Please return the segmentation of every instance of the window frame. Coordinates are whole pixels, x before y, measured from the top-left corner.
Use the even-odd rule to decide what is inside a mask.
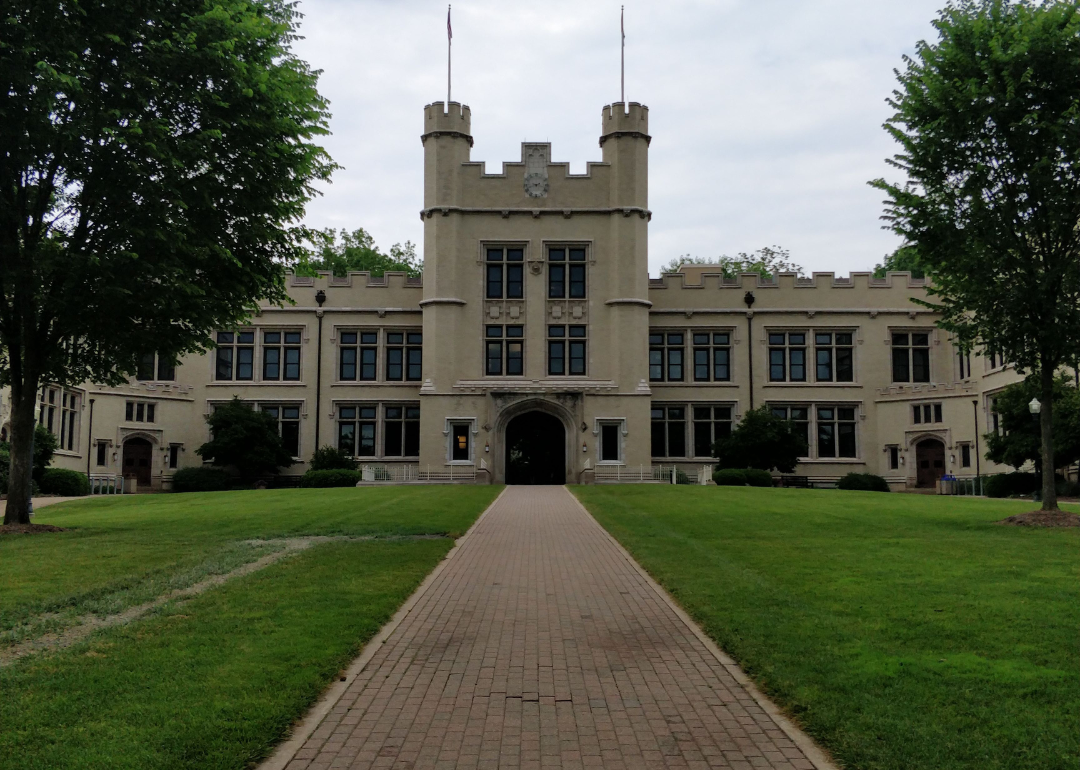
[[[525,300],[525,244],[520,244],[492,242],[481,244],[481,260],[484,266],[484,282],[483,293],[485,300]]]
[[[304,416],[304,405],[302,401],[279,400],[267,400],[265,401],[254,401],[254,408],[267,415],[270,409],[278,410],[274,416],[278,424],[278,434],[284,444],[287,439],[285,432],[285,424],[295,425],[295,453],[290,456],[296,461],[300,461],[303,453],[302,429]],[[286,417],[285,411],[296,409],[296,417]],[[286,446],[286,451],[290,448]]]
[[[687,442],[689,416],[687,403],[653,402],[650,406],[650,455],[652,459],[667,460],[692,460],[692,455],[687,454],[690,449]],[[681,425],[681,454],[674,454],[671,441],[673,434],[670,426],[674,424]],[[663,424],[663,454],[657,454],[657,424]],[[671,416],[671,409],[683,410],[681,418]],[[657,412],[662,412],[658,417]]]
[[[544,261],[547,268],[545,282],[547,300],[583,300],[588,298],[588,266],[590,261],[588,244],[569,242],[545,243]],[[556,279],[557,274],[562,277]]]
[[[169,364],[168,360],[156,352],[144,354],[140,359],[139,364],[140,370],[136,372],[135,379],[140,382],[175,382],[176,364]],[[140,368],[148,364],[152,376],[148,377],[143,376],[144,372]]]
[[[485,377],[525,377],[524,351],[525,343],[524,324],[484,324],[483,337],[483,371]],[[498,371],[493,371],[493,362],[498,362]],[[492,356],[492,351],[498,351],[497,356]]]
[[[783,419],[795,409],[804,410],[806,414],[806,420],[796,419],[792,421],[799,425],[805,425],[808,448],[808,455],[799,458],[799,462],[842,463],[865,463],[865,448],[863,444],[864,437],[861,433],[860,425],[863,421],[863,407],[861,401],[837,401],[825,399],[818,400],[810,399],[795,401],[770,400],[766,402],[773,414],[784,411]],[[819,424],[833,424],[834,455],[821,455]],[[854,455],[840,455],[840,436],[839,423],[853,426],[852,439],[854,443]],[[819,414],[820,409],[833,410],[835,416],[830,420],[822,418]],[[840,417],[839,410],[852,410],[851,419]]]
[[[693,452],[690,456],[696,459],[707,458],[713,458],[712,448],[717,440],[730,436],[735,423],[736,413],[736,404],[731,402],[723,403],[699,402],[691,402],[689,406],[688,420],[690,424],[690,443],[688,447]],[[708,425],[708,454],[699,454],[699,426]],[[706,409],[710,412],[709,416],[702,418],[698,411]],[[726,410],[726,417],[722,415],[722,410]]]
[[[688,331],[684,328],[657,328],[649,330],[648,342],[649,346],[649,382],[687,383],[686,351],[688,342]],[[660,378],[654,377],[654,370],[656,366],[660,367]],[[678,377],[673,376],[673,367],[678,367]],[[672,363],[672,353],[677,354],[677,362]],[[674,341],[672,337],[681,337]]]
[[[811,383],[808,352],[813,348],[809,343],[813,335],[812,329],[778,327],[766,329],[767,357],[768,374],[767,381],[769,385],[786,383],[803,384]],[[796,380],[792,375],[796,366],[801,367],[802,377]],[[792,340],[796,336],[801,336],[803,341]],[[801,362],[796,363],[796,358],[801,356]],[[779,376],[777,376],[777,367],[779,367]]]
[[[889,329],[889,344],[891,352],[890,368],[891,384],[928,384],[933,382],[933,357],[931,353],[934,343],[932,330],[924,329]],[[925,379],[916,379],[916,351],[925,351],[925,362],[918,363],[925,366]],[[926,345],[915,345],[915,336],[926,337]],[[904,373],[903,377],[897,376],[902,366]]]
[[[731,351],[734,333],[729,329],[722,330],[689,328],[687,332],[690,350],[691,381],[695,383],[732,382],[732,360]],[[719,376],[721,366],[726,368],[726,376]],[[705,371],[705,376],[699,376],[703,366]],[[722,357],[724,362],[719,362]]]

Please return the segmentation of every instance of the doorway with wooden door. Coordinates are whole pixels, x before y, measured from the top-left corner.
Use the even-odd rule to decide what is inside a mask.
[[[916,443],[916,467],[917,471],[916,486],[920,488],[932,488],[936,486],[936,481],[945,474],[945,447],[943,442],[937,439],[928,438]]]
[[[152,470],[153,448],[151,442],[145,438],[129,438],[123,445],[123,474],[126,484],[136,484],[138,489],[149,489],[151,484]]]

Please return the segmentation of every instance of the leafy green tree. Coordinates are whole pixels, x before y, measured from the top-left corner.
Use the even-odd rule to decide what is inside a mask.
[[[328,179],[335,166],[315,140],[327,133],[328,107],[316,89],[317,74],[291,52],[299,14],[290,0],[89,0],[85,2],[17,3],[6,7],[0,38],[0,347],[0,383],[11,386],[11,483],[4,522],[27,522],[34,401],[41,383],[121,382],[136,371],[140,357],[153,350],[168,359],[211,346],[210,330],[242,323],[262,301],[285,302],[285,266],[299,258],[311,233],[299,224],[317,181]]]
[[[765,280],[771,280],[777,273],[792,272],[802,276],[805,270],[790,259],[790,251],[775,245],[774,247],[764,247],[752,253],[741,252],[735,257],[723,255],[713,259],[686,255],[673,259],[661,268],[661,274],[677,272],[679,267],[684,264],[711,265],[717,266],[724,277],[733,278],[743,273],[759,273]]]
[[[925,278],[925,272],[918,256],[917,250],[912,245],[904,245],[899,247],[892,253],[887,255],[883,263],[876,265],[872,275],[876,278],[885,278],[888,272],[910,272],[913,278]]]
[[[1021,1],[957,0],[946,6],[934,23],[939,39],[933,43],[921,42],[898,75],[899,85],[889,102],[896,112],[884,126],[902,147],[890,163],[907,178],[897,183],[878,180],[871,184],[885,192],[889,226],[912,246],[931,281],[929,305],[943,314],[939,326],[953,332],[966,350],[978,345],[1005,356],[1022,371],[1036,373],[1043,407],[1040,436],[1044,510],[1056,510],[1053,397],[1055,374],[1062,365],[1073,361],[1080,346],[1080,45],[1080,5],[1074,0]]]
[[[415,245],[407,240],[404,244],[393,244],[388,254],[381,252],[376,245],[373,237],[361,227],[351,232],[344,230],[336,231],[332,229],[318,232],[314,239],[319,248],[315,254],[308,254],[297,268],[299,274],[315,275],[318,271],[330,271],[335,275],[344,276],[349,272],[369,271],[373,277],[381,276],[388,271],[402,271],[413,277],[421,275],[423,266],[416,253]]]
[[[986,434],[987,459],[1018,469],[1030,460],[1038,470],[1042,470],[1041,439],[1040,427],[1030,415],[1029,404],[1033,398],[1041,398],[1041,384],[1037,378],[1029,377],[1023,381],[1010,385],[995,396],[995,410],[1000,416],[1002,432]],[[1055,463],[1060,467],[1080,461],[1080,392],[1067,376],[1057,376],[1054,383],[1053,426]]]
[[[221,467],[235,467],[241,476],[248,477],[277,472],[278,468],[292,466],[293,460],[283,446],[276,420],[270,415],[262,411],[253,409],[252,405],[235,396],[232,401],[219,406],[206,418],[212,438],[197,449],[195,453]]]
[[[309,464],[309,471],[332,470],[355,470],[357,466],[357,461],[343,451],[331,445],[326,445],[317,449],[313,454]]]
[[[794,471],[800,457],[807,457],[808,449],[806,439],[792,422],[775,416],[767,405],[754,410],[748,411],[730,435],[715,442],[713,452],[719,468],[735,468],[740,469],[753,468],[767,471],[775,469],[783,473],[790,473]]]

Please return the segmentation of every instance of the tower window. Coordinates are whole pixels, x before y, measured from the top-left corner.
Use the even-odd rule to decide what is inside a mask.
[[[577,299],[586,297],[586,250],[582,247],[559,247],[548,249],[548,297],[555,299]]]
[[[806,365],[806,332],[770,332],[768,336],[769,352],[769,380],[773,382],[807,382]]]
[[[892,360],[893,382],[902,383],[930,383],[929,333],[898,332],[892,334]]]
[[[253,381],[254,365],[254,348],[255,338],[254,331],[241,331],[239,332],[218,332],[216,337],[217,347],[215,361],[215,379],[221,381]]]
[[[524,277],[523,248],[488,247],[486,251],[486,262],[485,266],[486,276],[486,297],[490,299],[518,299],[523,298]]]
[[[485,329],[485,374],[489,376],[499,376],[505,374],[511,376],[519,376],[523,374],[523,326],[517,325],[487,325]]]

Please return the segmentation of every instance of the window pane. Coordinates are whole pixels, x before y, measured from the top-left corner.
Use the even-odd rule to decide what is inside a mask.
[[[357,350],[354,348],[342,348],[340,352],[340,360],[339,379],[344,380],[356,380],[356,364]]]
[[[355,423],[351,422],[338,422],[338,450],[352,456],[355,452]]]
[[[356,344],[357,340],[357,332],[342,332],[340,339],[340,344],[345,345],[349,345]],[[269,342],[269,338],[267,341]]]
[[[770,373],[770,381],[784,381],[786,378],[785,373],[786,373],[784,349],[769,349]]]
[[[549,374],[558,376],[565,374],[564,348],[565,344],[562,340],[549,340]]]
[[[935,404],[933,408],[934,410],[934,421],[939,423],[943,421],[943,410],[941,404]]]
[[[922,410],[921,406],[917,405],[913,407],[913,424],[921,424],[922,420]]]
[[[341,407],[339,411],[340,417],[344,419],[354,419],[356,416],[356,407]]]
[[[423,336],[421,332],[409,332],[407,335],[407,340],[408,344],[413,345],[421,345]]]
[[[709,334],[705,333],[706,334],[693,333],[693,345],[709,345]]]
[[[523,374],[523,344],[519,342],[507,342],[506,346],[507,352],[507,361],[506,363],[507,375],[519,375]]]
[[[790,359],[790,367],[789,372],[791,381],[800,382],[806,381],[805,349],[798,348],[789,349]]]
[[[668,448],[669,456],[674,457],[682,457],[686,456],[686,438],[685,434],[686,422],[680,421],[668,421]],[[679,409],[679,415],[681,419],[683,410]],[[669,414],[674,411],[676,410],[669,410]]]
[[[300,378],[300,348],[285,348],[285,363],[283,379],[289,381],[298,381]]]
[[[507,326],[505,330],[506,336],[510,338],[523,338],[523,326],[513,325],[515,326]]]
[[[569,336],[572,337],[582,338],[586,336],[586,327],[582,325],[574,325],[569,327]]]
[[[836,333],[836,344],[839,345],[849,346],[852,345],[852,333]]]
[[[768,343],[771,345],[785,345],[785,335],[781,333],[770,333],[768,336]]]
[[[820,348],[816,350],[817,371],[816,376],[817,380],[822,381],[832,381],[832,350],[829,348],[822,349]]]
[[[695,421],[693,424],[694,436],[694,456],[699,457],[712,457],[712,423]],[[695,418],[699,410],[695,409]],[[705,412],[710,411],[706,408]]]
[[[360,409],[360,418],[367,420],[373,420],[376,415],[376,407],[364,407]]]
[[[894,333],[892,336],[892,346],[908,346],[908,335],[905,333]]]
[[[681,381],[683,378],[683,350],[680,348],[669,348],[667,352],[668,362],[668,379],[674,381]]]
[[[236,380],[253,380],[253,368],[254,348],[248,347],[240,347],[236,349],[237,355]]]
[[[834,423],[824,423],[818,422],[818,451],[819,457],[836,457]]]
[[[376,379],[376,372],[377,348],[361,348],[360,380],[364,380],[371,381]]]
[[[912,334],[911,337],[912,347],[925,347],[929,345],[928,338],[928,334]]]
[[[486,294],[487,298],[502,298],[502,265],[487,265],[487,280]]]
[[[570,267],[570,279],[569,296],[572,298],[582,298],[586,297],[585,269],[584,265],[571,264]]]
[[[153,380],[155,372],[155,353],[148,353],[140,357],[138,364],[136,376],[136,380]]]
[[[918,383],[926,383],[930,382],[929,361],[929,349],[912,348],[911,352],[912,368],[911,372],[912,376],[912,381]]]
[[[554,248],[549,250],[549,259],[552,261],[565,261],[565,250],[560,248]]]
[[[722,349],[714,349],[714,379],[718,381],[730,381],[730,364],[729,366],[730,352],[727,348]]]
[[[233,348],[218,348],[216,358],[216,369],[215,378],[218,380],[232,380],[232,374]]]
[[[932,423],[932,410],[931,405],[923,405],[923,419],[924,423]]]
[[[585,249],[581,248],[571,248],[569,251],[569,257],[570,261],[585,261]]]
[[[356,455],[369,457],[375,455],[375,422],[362,422],[358,424],[359,428],[358,444]]]
[[[892,364],[893,374],[892,378],[894,382],[903,383],[910,382],[909,359],[909,350],[906,348],[900,348],[894,347],[892,351]]]
[[[832,341],[832,335],[829,333],[817,333],[815,336],[815,344],[820,345],[830,345]]]
[[[377,332],[365,332],[360,335],[360,340],[362,344],[367,345],[373,345],[377,344],[378,338]]]
[[[488,342],[486,348],[486,375],[502,375],[502,346],[501,342]]]
[[[386,376],[387,380],[395,381],[399,381],[403,379],[403,349],[399,347],[397,348],[387,348],[387,371]]]
[[[818,408],[818,420],[830,420],[834,419],[834,410],[831,408]]]
[[[506,269],[506,298],[523,298],[523,265],[516,264],[514,265],[508,265]]]
[[[147,404],[146,409],[146,422],[152,423],[155,422],[155,418],[156,404]]]
[[[801,333],[789,333],[789,345],[805,345],[805,334]]]
[[[836,381],[841,382],[853,382],[853,356],[852,349],[848,348],[836,348]]]
[[[418,420],[409,420],[405,422],[404,437],[404,447],[403,452],[404,456],[414,457],[419,455],[420,443],[420,425]]]
[[[452,435],[452,460],[469,460],[469,426],[462,424],[453,426]]]
[[[134,418],[134,402],[127,402],[125,412],[125,420],[131,422]]]
[[[160,381],[171,381],[175,379],[175,365],[166,358],[162,358],[159,354],[157,368],[157,379]]]
[[[670,345],[682,345],[683,341],[684,335],[680,333],[669,333],[667,336],[667,343]]]
[[[667,457],[666,446],[666,425],[663,421],[657,420],[653,420],[651,427],[651,455],[654,457]]]
[[[565,297],[565,266],[560,264],[553,264],[548,267],[549,290],[549,297],[554,298],[561,298]]]
[[[141,422],[145,422],[145,404],[140,402],[136,404],[136,410],[135,421]]]
[[[650,349],[649,354],[649,376],[651,381],[659,381],[663,379],[663,349]]]
[[[855,423],[839,423],[837,428],[838,434],[838,456],[850,458],[856,457],[856,448]]]
[[[284,336],[285,336],[285,344],[293,344],[297,345],[301,343],[301,332],[286,332]]]
[[[569,372],[571,375],[582,376],[586,374],[586,346],[584,342],[570,342],[570,363]]]
[[[502,336],[502,327],[497,325],[490,325],[486,327],[486,336],[490,338],[497,338]]]
[[[394,333],[387,333],[387,344],[394,345],[398,345],[403,344],[404,340],[404,334],[400,332]]]
[[[407,379],[411,381],[418,381],[422,379],[422,349],[418,348],[409,348],[407,352]]]
[[[507,261],[523,261],[523,249],[506,249],[506,257]]]
[[[217,335],[217,342],[220,344],[226,344],[234,342],[234,336],[232,332],[219,332]]]
[[[697,381],[705,381],[709,380],[709,349],[705,348],[695,348],[693,352],[694,368],[694,379]]]
[[[487,261],[503,261],[503,248],[495,249],[489,248],[487,251]]]
[[[664,343],[664,339],[662,334],[650,334],[649,337],[649,345],[660,345]]]
[[[263,379],[268,380],[278,380],[280,376],[280,355],[281,349],[278,347],[264,347],[263,352],[264,364]],[[342,350],[343,360],[346,352],[352,352],[355,357],[355,351]]]
[[[713,343],[719,345],[729,345],[729,333],[717,333],[713,335]]]
[[[548,327],[548,337],[565,337],[565,327],[560,325],[554,325]]]
[[[286,421],[281,423],[281,432],[282,442],[285,450],[291,457],[299,457],[299,421]]]
[[[396,457],[402,456],[403,444],[403,424],[399,421],[389,421],[389,409],[388,412],[388,420],[384,424],[384,455]],[[398,412],[400,417],[400,408]]]
[[[615,424],[606,424],[601,426],[601,460],[612,462],[619,460],[619,425]]]
[[[855,418],[855,412],[854,408],[841,407],[837,409],[838,420],[853,421]]]

